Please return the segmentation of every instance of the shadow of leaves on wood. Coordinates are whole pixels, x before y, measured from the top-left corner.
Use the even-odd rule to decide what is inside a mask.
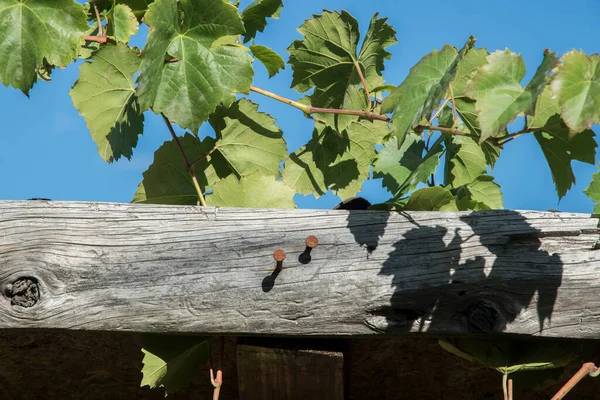
[[[366,323],[371,329],[388,333],[423,332],[436,336],[444,336],[455,333],[493,334],[505,331],[508,324],[514,321],[527,309],[536,307],[540,333],[549,326],[558,291],[562,281],[563,265],[559,256],[542,249],[542,232],[530,225],[521,213],[513,211],[483,211],[464,214],[459,218],[436,219],[401,214],[413,228],[402,229],[406,224],[394,224],[394,229],[399,229],[399,240],[393,243],[379,274],[392,277],[393,294],[380,304],[375,304]],[[388,227],[384,214],[365,210],[377,220],[364,227],[365,217],[358,212],[350,212],[347,225],[361,246],[375,246]]]

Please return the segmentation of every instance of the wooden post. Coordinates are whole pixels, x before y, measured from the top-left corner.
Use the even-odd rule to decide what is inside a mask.
[[[237,359],[239,394],[239,400],[303,400],[308,399],[331,400],[344,400],[344,358],[342,351],[332,351],[322,350],[323,346],[313,346],[309,342],[287,341],[277,340],[274,345],[269,346],[267,341],[261,340],[252,345],[246,344],[238,344]],[[240,343],[252,343],[253,341],[244,340]]]

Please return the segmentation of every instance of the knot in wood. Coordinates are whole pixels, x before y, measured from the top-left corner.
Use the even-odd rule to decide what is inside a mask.
[[[465,312],[467,328],[468,328],[470,332],[477,333],[488,333],[500,330],[502,325],[502,318],[500,313],[495,305],[487,301],[480,300],[473,303],[469,306]]]
[[[40,293],[38,283],[35,278],[27,277],[23,277],[17,279],[7,291],[6,295],[11,299],[11,305],[27,308],[31,307],[39,301],[40,297]]]

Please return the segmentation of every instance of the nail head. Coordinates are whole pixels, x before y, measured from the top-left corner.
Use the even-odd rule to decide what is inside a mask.
[[[280,262],[284,261],[286,257],[286,253],[283,250],[279,249],[273,253],[273,259],[274,257],[275,261]]]
[[[317,247],[318,243],[318,239],[316,236],[312,235],[311,235],[306,238],[306,246],[310,248],[313,248]]]

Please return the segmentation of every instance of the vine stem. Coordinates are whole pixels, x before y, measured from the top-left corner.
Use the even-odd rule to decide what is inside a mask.
[[[99,36],[104,36],[103,33],[103,29],[101,16],[98,8],[96,2],[96,0],[92,0],[92,4],[94,8],[98,24],[98,30]]]
[[[215,378],[212,367],[210,370],[210,376],[211,382],[214,388],[213,395],[213,400],[219,400],[220,392],[221,387],[223,382],[222,371],[218,370]]]
[[[428,124],[431,125],[431,124],[435,119],[440,114],[447,103],[448,103],[449,99],[450,98],[446,98],[442,104],[438,109],[431,117]]]
[[[167,117],[162,113],[160,113],[172,137],[176,144],[185,163],[189,174],[191,175],[193,183],[199,199],[200,205],[206,207],[207,205],[204,198],[202,191],[195,173],[193,166],[189,161],[179,140],[179,139],[175,133],[171,123]]]
[[[365,111],[370,111],[372,105],[369,90],[366,81],[359,64],[357,60],[354,63],[356,70],[366,94],[367,103],[368,103],[367,107]]]
[[[103,44],[107,43],[109,40],[107,36],[84,36],[84,40],[86,41],[95,42]]]
[[[444,127],[425,125],[418,125],[413,129],[417,132],[423,132],[424,130],[437,131],[454,135],[470,137],[476,139],[480,139],[480,136],[473,134],[461,131],[457,129]],[[510,141],[523,134],[531,133],[541,131],[543,130],[546,131],[555,127],[553,126],[544,126],[546,127],[532,128],[526,128],[516,132],[508,134],[504,136],[500,137],[496,137],[490,138],[496,141],[500,146]],[[558,128],[560,126],[554,126]]]
[[[453,107],[453,126],[457,126],[456,125],[458,122],[457,110],[456,107],[454,95],[453,90],[451,82],[449,85],[449,89],[451,97],[451,103]]]
[[[476,139],[480,137],[477,135],[461,131],[457,129],[444,127],[424,125],[418,125],[413,129],[417,132],[421,132],[425,130],[433,131],[437,131],[454,135],[470,137]]]
[[[250,90],[265,96],[289,105],[302,111],[307,116],[314,113],[331,114],[338,114],[362,116],[369,119],[385,121],[390,121],[390,118],[385,115],[378,114],[363,110],[350,110],[342,109],[324,108],[314,107],[291,100],[276,94],[254,86],[250,86]]]
[[[564,398],[584,377],[588,375],[592,376],[596,376],[600,371],[593,362],[589,362],[582,365],[582,366],[572,378],[556,393],[552,400],[560,400]]]

